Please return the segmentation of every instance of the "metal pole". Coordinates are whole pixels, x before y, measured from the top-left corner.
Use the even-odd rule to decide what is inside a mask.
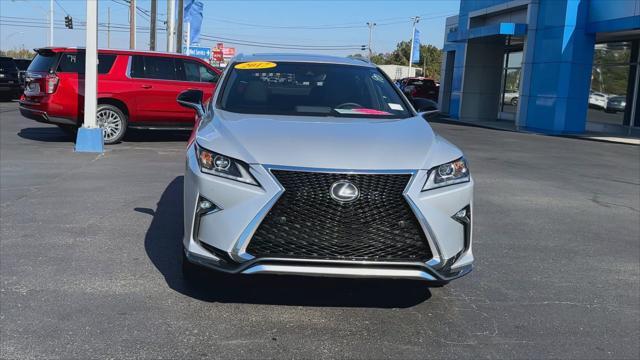
[[[50,23],[49,46],[53,46],[54,44],[54,0],[50,0],[49,20]]]
[[[186,25],[187,32],[186,41],[186,54],[189,55],[190,53],[190,33],[191,31],[190,22],[187,22]]]
[[[97,13],[97,0],[87,0],[86,29],[86,48],[85,63],[84,120],[84,128],[97,128],[96,118],[97,98],[97,49],[98,35],[97,26],[98,22]]]
[[[174,52],[175,41],[173,37],[174,33],[174,26],[175,12],[174,14],[175,6],[175,2],[172,0],[168,0],[167,3],[167,46],[166,48],[167,52]]]
[[[372,43],[372,35],[373,27],[377,25],[376,24],[375,22],[367,22],[367,26],[369,27],[369,41],[368,45],[369,53],[369,60],[371,60],[372,54],[372,47],[371,49]]]
[[[417,16],[411,18],[413,22],[412,29],[411,42],[410,47],[409,68],[408,73],[408,77],[411,77],[411,72],[413,59],[414,41],[415,31],[416,25],[419,21],[421,17]]]
[[[178,0],[178,4],[177,15],[178,19],[177,28],[177,52],[180,53],[182,52],[182,48],[184,31],[183,25],[184,15],[184,4],[183,0]]]
[[[107,12],[107,48],[110,48],[110,7],[108,7]]]
[[[426,77],[426,55],[423,59],[423,63],[422,76],[425,77]]]
[[[640,61],[637,61],[635,67],[636,65],[635,74],[635,81],[634,92],[631,111],[628,131],[628,135],[631,135],[633,127],[640,124],[636,124],[636,114],[638,106],[638,102],[640,82]]]
[[[151,4],[150,27],[150,50],[155,52],[156,48],[156,37],[157,7],[157,0],[151,0]]]
[[[136,1],[134,0],[130,0],[130,49],[135,49],[136,47]]]

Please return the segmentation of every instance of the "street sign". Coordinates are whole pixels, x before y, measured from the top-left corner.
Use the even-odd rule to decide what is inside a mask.
[[[229,58],[233,58],[235,55],[235,51],[236,49],[232,47],[227,47],[229,48],[222,48],[223,58],[227,59]]]
[[[187,55],[197,57],[207,61],[211,59],[212,51],[211,53],[211,48],[207,47],[193,47],[193,46],[189,48],[189,52],[187,54],[187,50],[186,46],[183,46],[182,52]]]
[[[213,60],[217,62],[221,62],[225,60],[224,59],[223,50],[219,48],[214,48],[213,51]]]

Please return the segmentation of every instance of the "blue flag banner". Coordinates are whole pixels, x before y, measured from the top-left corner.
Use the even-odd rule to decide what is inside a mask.
[[[420,61],[420,31],[416,28],[414,32],[413,43],[413,55],[412,57],[413,63],[419,63]]]
[[[190,43],[195,44],[199,43],[199,39],[201,32],[201,27],[203,19],[203,5],[202,1],[196,0],[184,0],[184,5],[183,14],[184,24],[190,23]],[[186,32],[186,26],[185,29]]]

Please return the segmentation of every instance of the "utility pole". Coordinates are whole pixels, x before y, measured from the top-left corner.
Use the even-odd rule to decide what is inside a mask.
[[[187,30],[186,45],[186,54],[189,55],[190,53],[190,41],[191,29],[190,22],[187,22],[186,25]]]
[[[108,7],[107,12],[107,48],[110,48],[110,24],[110,7]]]
[[[151,5],[150,26],[150,50],[155,52],[156,48],[156,33],[157,11],[157,0],[151,0]]]
[[[368,59],[371,60],[372,56],[372,47],[371,49],[372,43],[372,37],[373,27],[377,26],[375,22],[368,22],[366,23],[369,28],[369,40],[368,44],[369,54]]]
[[[136,47],[136,0],[130,0],[130,49],[135,49]]]
[[[183,25],[184,15],[184,0],[178,0],[178,18],[177,39],[177,51],[178,53],[182,53],[182,48],[184,33]]]
[[[416,16],[411,18],[412,22],[413,22],[412,27],[412,31],[410,49],[409,66],[408,75],[410,78],[411,74],[411,71],[413,59],[414,43],[416,24],[420,21],[420,17]]]
[[[53,46],[54,44],[54,0],[50,0],[49,20],[50,22],[49,46]]]
[[[175,7],[175,2],[170,0],[171,1],[167,1],[167,26],[166,30],[167,36],[166,35],[167,40],[167,44],[166,49],[167,52],[174,52],[175,41],[173,35],[174,37],[174,29],[175,11],[174,13]]]

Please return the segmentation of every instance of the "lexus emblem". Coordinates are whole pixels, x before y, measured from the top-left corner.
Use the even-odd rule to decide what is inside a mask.
[[[354,184],[347,180],[341,180],[332,184],[330,190],[330,194],[333,199],[339,202],[345,203],[354,201],[358,199],[360,195],[360,191]]]

